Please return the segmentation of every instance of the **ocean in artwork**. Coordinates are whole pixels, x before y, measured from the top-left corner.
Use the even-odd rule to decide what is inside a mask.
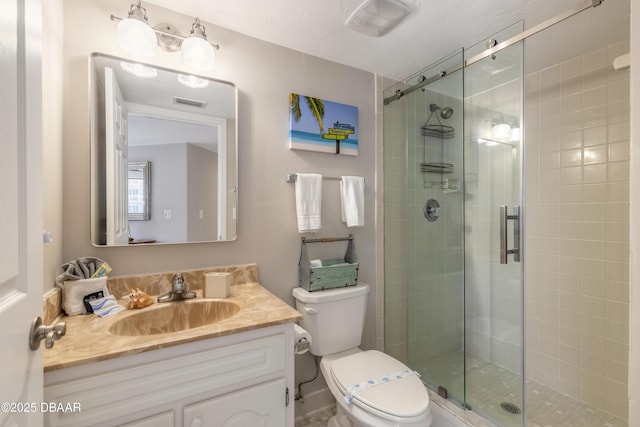
[[[289,148],[309,151],[356,156],[358,155],[358,111],[357,107],[309,97],[293,94],[290,98],[290,123]],[[299,115],[296,121],[295,108],[298,108]],[[291,99],[297,101],[294,105]]]
[[[333,140],[324,139],[320,133],[310,133],[302,131],[290,130],[290,148],[297,149],[301,149],[329,153],[336,153],[336,142]],[[340,154],[351,155],[357,155],[358,147],[358,141],[354,139],[340,141]]]

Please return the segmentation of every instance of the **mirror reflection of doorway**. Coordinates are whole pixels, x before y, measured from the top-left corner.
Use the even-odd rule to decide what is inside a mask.
[[[129,234],[127,206],[127,181],[128,159],[128,124],[126,104],[117,80],[111,68],[105,67],[105,106],[106,136],[105,140],[106,180],[106,239],[107,245],[115,245],[128,244]]]

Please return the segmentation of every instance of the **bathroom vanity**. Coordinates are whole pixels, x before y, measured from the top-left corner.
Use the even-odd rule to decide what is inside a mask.
[[[293,376],[294,352],[293,323],[300,317],[297,311],[268,292],[257,283],[232,284],[231,297],[223,300],[240,308],[229,317],[209,324],[176,332],[162,333],[115,327],[127,322],[127,317],[138,316],[146,310],[152,315],[154,310],[165,310],[162,303],[141,310],[128,310],[103,319],[93,315],[67,317],[67,335],[44,352],[44,400],[79,410],[45,413],[45,426],[86,426],[90,425],[152,427],[183,427],[243,425],[293,426]],[[188,313],[190,303],[197,305],[206,300],[199,299],[167,303]]]

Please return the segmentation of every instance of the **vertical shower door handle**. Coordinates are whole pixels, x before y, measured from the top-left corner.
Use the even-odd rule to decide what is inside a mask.
[[[508,212],[508,207],[503,205],[504,206],[500,206],[500,264],[508,264],[508,254],[514,254],[513,261],[516,262],[520,262],[520,206],[513,206],[513,214],[509,215]],[[508,221],[513,220],[514,249],[508,249]]]

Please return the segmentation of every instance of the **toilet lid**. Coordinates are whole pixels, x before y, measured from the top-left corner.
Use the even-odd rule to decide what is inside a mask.
[[[411,374],[386,382],[380,381],[375,385],[360,390],[352,394],[353,402],[361,406],[366,406],[374,409],[383,414],[405,418],[419,416],[427,410],[429,403],[429,399],[427,391],[417,374]],[[410,370],[407,366],[390,356],[375,350],[357,353],[334,360],[331,370],[333,377],[343,395],[347,395],[354,390],[354,385],[366,383],[369,379],[378,380],[384,377]]]

